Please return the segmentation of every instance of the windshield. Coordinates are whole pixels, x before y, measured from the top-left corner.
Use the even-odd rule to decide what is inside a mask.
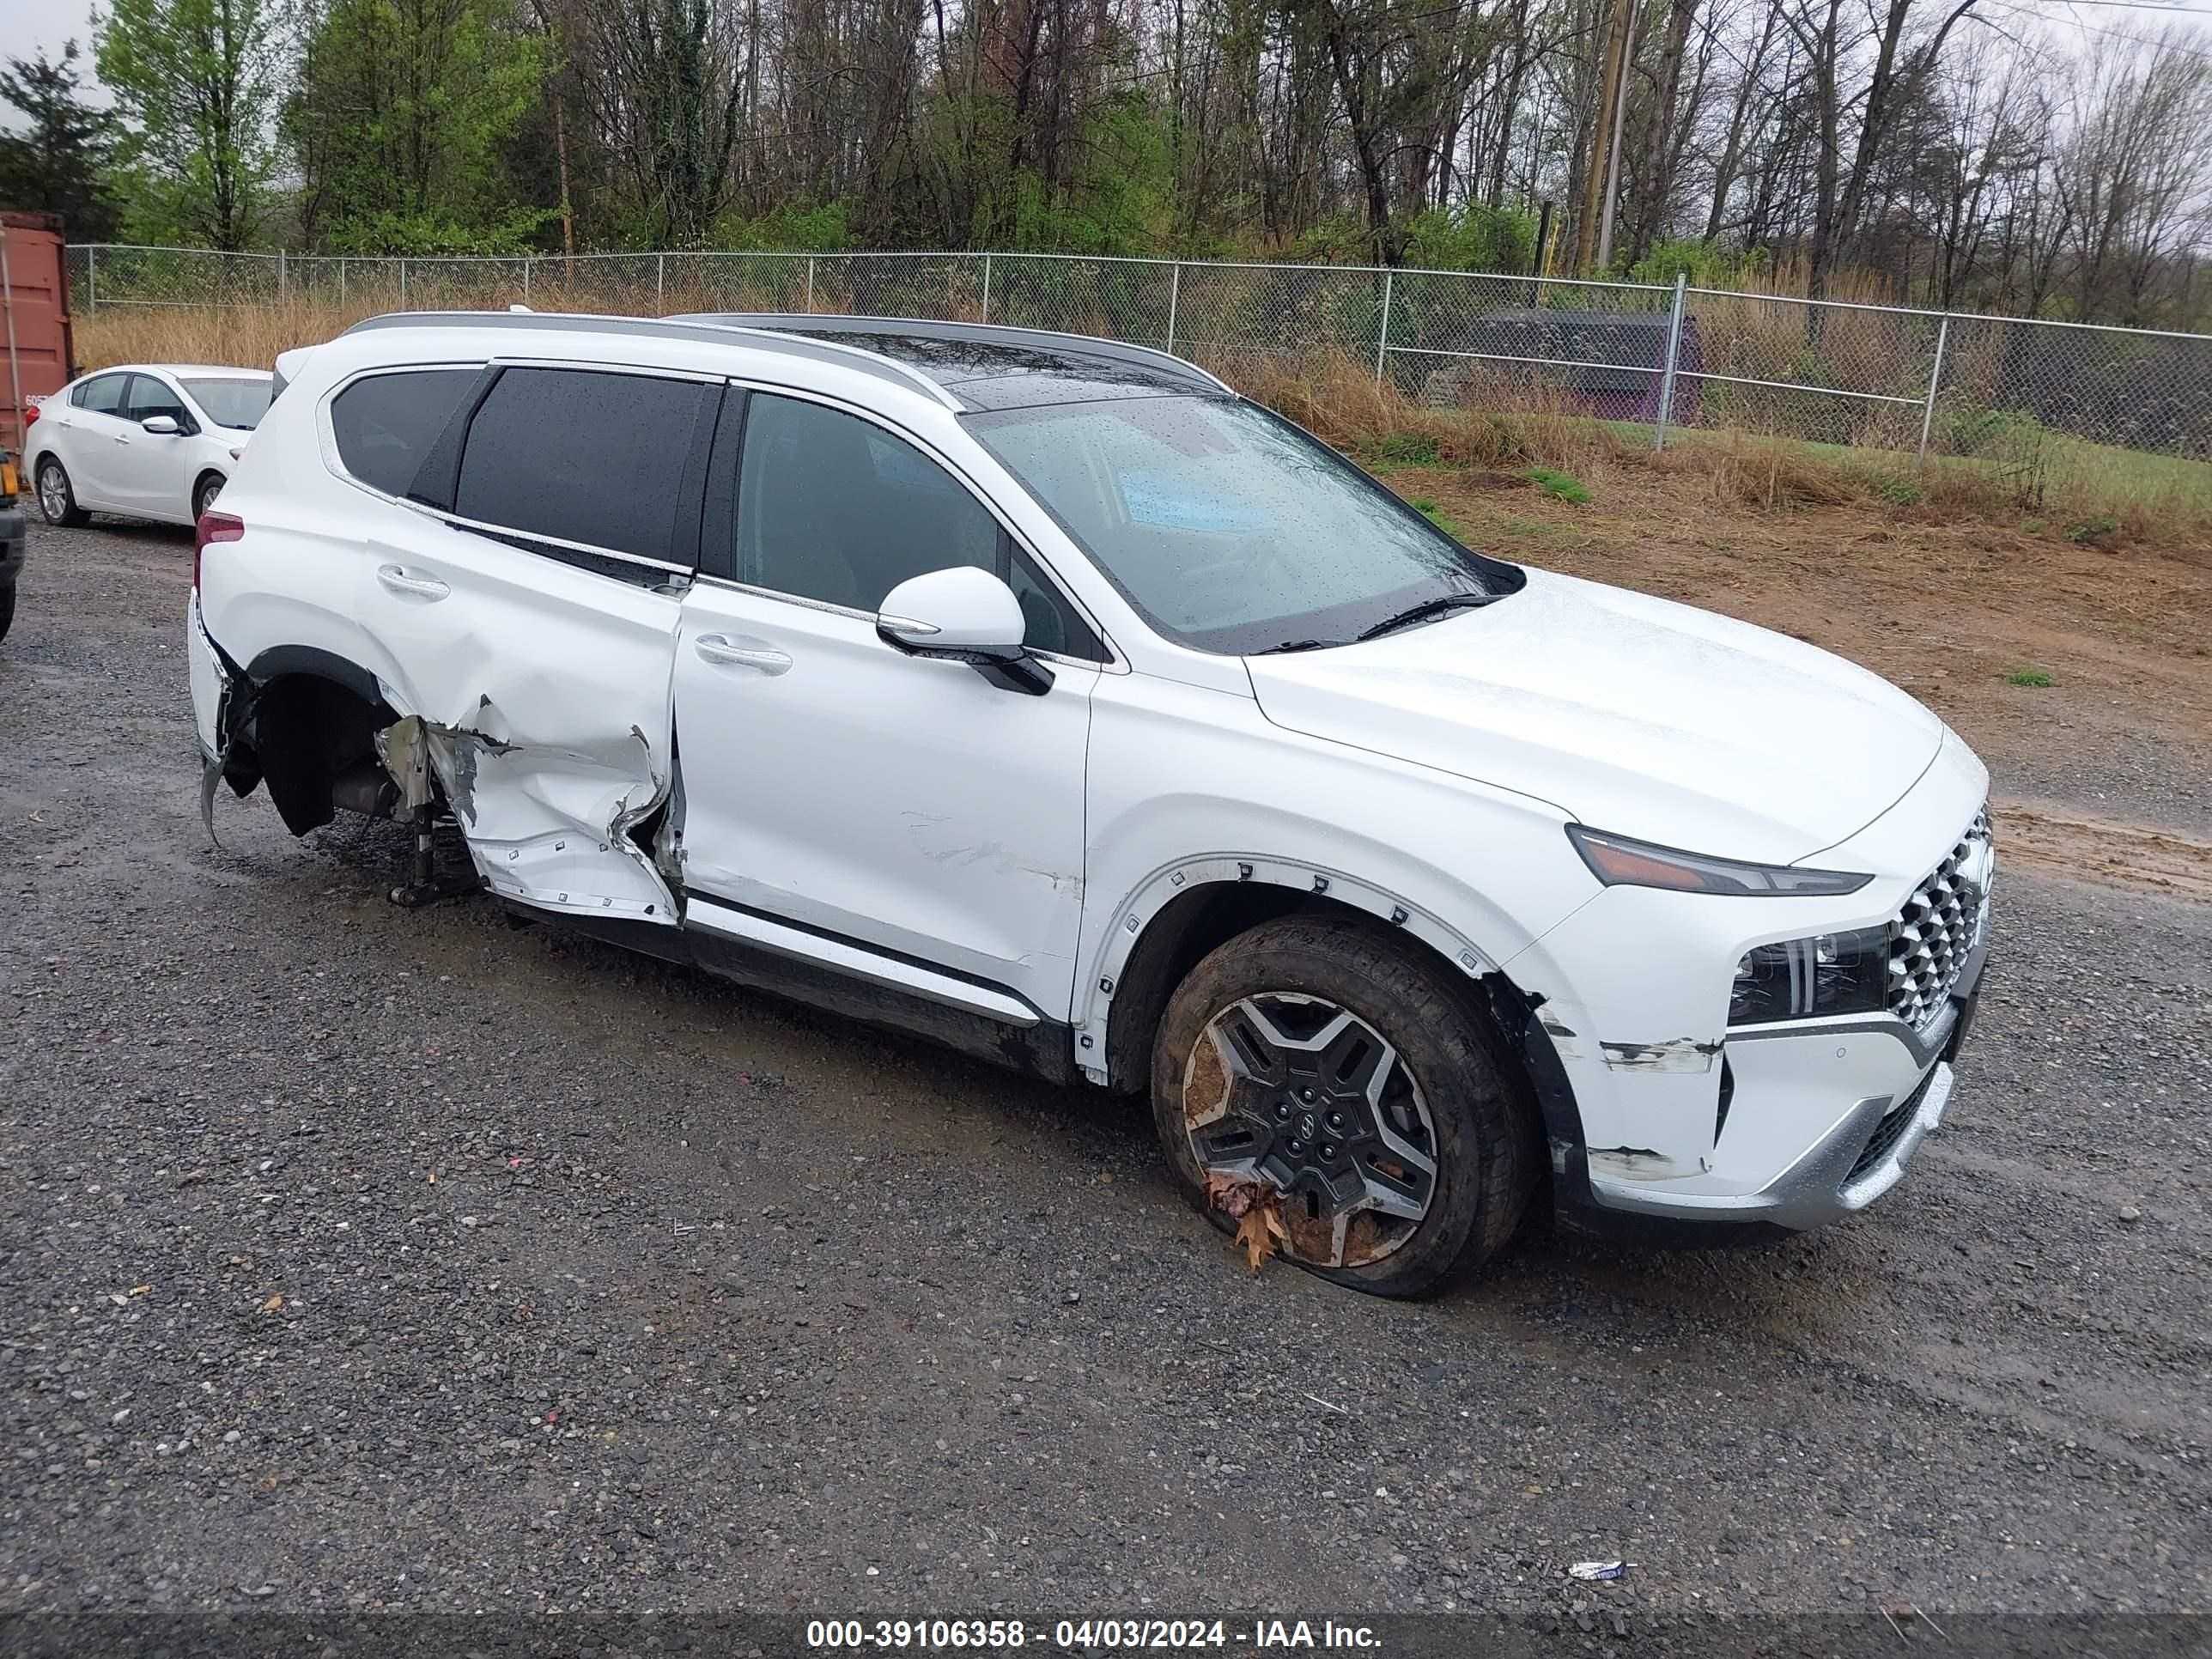
[[[272,401],[273,388],[268,380],[236,379],[186,379],[181,382],[193,400],[213,423],[229,428],[252,430]]]
[[[965,416],[976,435],[1056,518],[1155,629],[1196,648],[1235,655],[1346,643],[1418,605],[1508,594],[1523,584],[1518,569],[1468,551],[1351,463],[1289,422],[1249,402],[1198,397],[1163,397],[1012,410]]]

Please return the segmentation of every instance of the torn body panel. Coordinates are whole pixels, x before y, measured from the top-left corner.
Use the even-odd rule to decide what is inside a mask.
[[[631,830],[657,811],[669,793],[673,772],[637,728],[586,746],[518,744],[500,734],[509,726],[500,709],[485,696],[469,726],[447,726],[410,715],[378,735],[379,751],[400,790],[402,807],[413,809],[428,801],[433,778],[451,806],[478,872],[495,893],[540,908],[573,914],[607,915],[674,925],[678,906],[649,850],[632,837]]]
[[[665,803],[673,781],[672,665],[680,603],[677,593],[546,558],[412,511],[394,508],[395,519],[366,536],[353,589],[358,618],[377,649],[367,665],[392,712],[418,720],[424,761],[460,827],[477,870],[495,893],[541,909],[676,923],[672,889],[629,831]],[[409,736],[386,734],[404,759]],[[404,793],[411,787],[404,767],[392,769]]]
[[[1708,1073],[1723,1045],[1721,1041],[1685,1037],[1648,1042],[1601,1042],[1599,1047],[1608,1066],[1618,1071],[1635,1071],[1690,1074]]]

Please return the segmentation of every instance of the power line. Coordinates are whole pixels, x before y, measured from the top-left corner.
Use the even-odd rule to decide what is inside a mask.
[[[2100,27],[2074,19],[2072,26],[2084,31],[2129,43],[2147,50],[2177,52],[2212,61],[2212,51],[2176,42],[2155,40]],[[2007,0],[1983,0],[1984,3],[1994,5],[2016,15],[2044,21],[2052,21],[2045,15]],[[2067,0],[2071,4],[2083,3],[2085,0]]]
[[[2167,13],[2212,21],[2212,15],[2191,6],[2169,3],[2160,3],[2158,0],[2063,0],[2069,5],[2100,6]]]

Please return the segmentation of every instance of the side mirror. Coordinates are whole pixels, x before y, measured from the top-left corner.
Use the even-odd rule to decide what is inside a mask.
[[[971,567],[956,567],[929,572],[898,584],[884,598],[877,618],[877,632],[887,643],[908,654],[970,663],[997,685],[1029,695],[1042,695],[1054,684],[1051,670],[1031,656],[1025,647],[1026,622],[1017,597],[1004,580],[987,571]]]
[[[155,415],[145,418],[141,423],[143,429],[149,434],[167,436],[179,434],[181,428],[177,420],[173,416],[166,415]]]

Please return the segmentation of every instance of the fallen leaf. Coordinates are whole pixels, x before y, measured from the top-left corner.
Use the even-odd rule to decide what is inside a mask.
[[[129,1294],[133,1297],[143,1296],[150,1293],[151,1285],[142,1285],[131,1288]]]
[[[1233,1218],[1242,1218],[1250,1206],[1255,1194],[1261,1189],[1259,1184],[1250,1180],[1217,1172],[1209,1172],[1206,1178],[1204,1189],[1208,1204]]]
[[[1286,1242],[1288,1235],[1280,1213],[1279,1195],[1271,1191],[1252,1200],[1239,1224],[1236,1242],[1245,1250],[1249,1271],[1256,1275],[1267,1258],[1274,1253],[1279,1243]]]
[[[261,1305],[261,1310],[266,1312],[280,1311],[284,1307],[284,1299],[281,1294],[270,1294]]]

